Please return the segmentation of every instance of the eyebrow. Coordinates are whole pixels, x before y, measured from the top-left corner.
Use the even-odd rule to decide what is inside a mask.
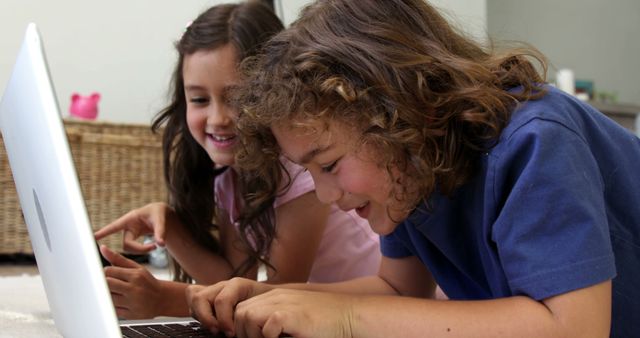
[[[333,148],[335,144],[332,144],[324,146],[319,146],[315,148],[312,149],[301,157],[299,163],[300,164],[305,165],[303,164],[308,164],[314,158],[320,154],[329,150]]]
[[[203,86],[195,85],[187,85],[183,87],[186,91],[193,90],[204,90],[204,88]]]
[[[184,87],[185,90],[206,90],[206,88],[205,86],[197,85],[189,85],[185,84]],[[224,92],[228,92],[235,89],[239,87],[239,85],[235,84],[230,84],[232,85],[227,85],[222,88],[222,89]]]

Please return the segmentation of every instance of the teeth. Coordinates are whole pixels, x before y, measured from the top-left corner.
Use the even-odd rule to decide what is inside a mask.
[[[233,138],[236,136],[228,136],[224,137],[212,135],[212,138],[213,136],[214,140],[219,141],[225,141]]]
[[[359,209],[364,207],[369,203],[367,202],[364,203],[357,207],[357,209]]]

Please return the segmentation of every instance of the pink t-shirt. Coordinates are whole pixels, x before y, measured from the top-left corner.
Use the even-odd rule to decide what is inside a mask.
[[[359,217],[354,211],[346,212],[332,205],[327,225],[308,279],[309,282],[337,282],[364,276],[377,274],[380,262],[379,238],[370,228],[366,220]],[[240,206],[237,200],[234,181],[235,172],[230,169],[216,177],[215,188],[215,196],[218,207],[225,210],[230,218],[230,223],[238,227],[238,221],[240,210]],[[284,204],[315,189],[311,175],[301,167],[287,161],[282,161],[293,180],[288,190],[283,194],[277,197],[274,202],[274,209]]]

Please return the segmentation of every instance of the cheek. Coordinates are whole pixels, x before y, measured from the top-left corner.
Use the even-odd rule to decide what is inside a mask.
[[[197,138],[199,134],[203,129],[203,125],[205,120],[198,115],[200,114],[196,114],[192,112],[190,113],[187,109],[186,118],[187,126],[191,134],[196,138]]]
[[[368,164],[350,168],[344,168],[342,177],[344,181],[342,183],[346,190],[354,194],[366,195],[370,198],[380,202],[386,201],[388,197],[391,188],[387,174],[385,170],[373,164]]]

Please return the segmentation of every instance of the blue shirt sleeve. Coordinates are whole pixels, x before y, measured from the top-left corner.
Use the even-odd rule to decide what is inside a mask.
[[[380,236],[380,246],[381,252],[385,257],[394,258],[402,258],[414,255],[408,247],[403,241],[399,232],[404,232],[404,227],[399,226],[395,231],[388,235]]]
[[[615,275],[615,266],[610,242],[605,204],[603,191],[606,187],[601,176],[597,163],[584,139],[556,120],[532,119],[513,132],[492,152],[492,156],[498,156],[494,168],[489,169],[489,177],[494,180],[495,205],[502,205],[491,232],[492,240],[496,245],[506,277],[514,294],[524,294],[536,299],[540,299],[588,286],[610,279]]]

